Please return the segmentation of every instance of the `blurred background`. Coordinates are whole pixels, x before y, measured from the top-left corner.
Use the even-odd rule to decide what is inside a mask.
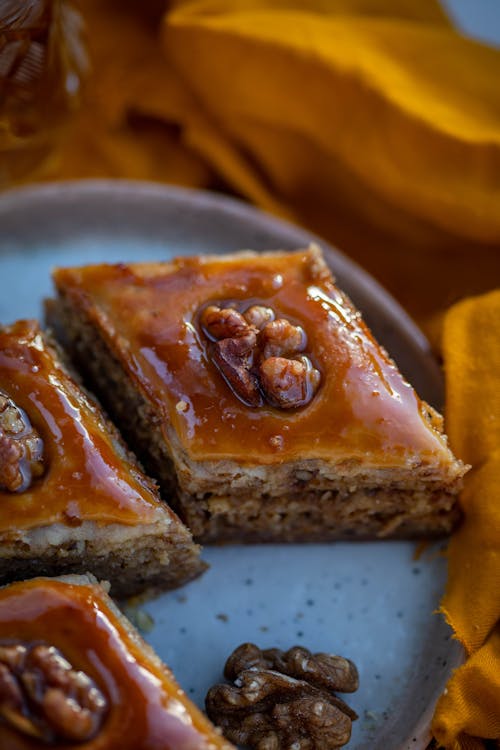
[[[429,330],[437,313],[462,297],[492,288],[500,280],[500,4],[495,0],[317,0],[142,0],[0,0],[0,187],[5,188],[33,181],[98,177],[153,180],[231,193],[313,230],[362,264]]]

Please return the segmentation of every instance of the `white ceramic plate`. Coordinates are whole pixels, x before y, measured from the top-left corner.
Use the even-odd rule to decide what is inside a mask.
[[[441,544],[431,546],[419,560],[414,559],[415,543],[385,542],[306,545],[231,546],[205,549],[204,556],[212,567],[203,577],[180,590],[163,595],[143,607],[154,619],[154,627],[145,637],[173,669],[181,685],[202,708],[207,687],[220,680],[223,663],[235,646],[250,640],[263,647],[303,645],[315,651],[329,651],[353,658],[360,671],[360,691],[346,698],[360,716],[353,729],[349,750],[400,750],[425,748],[429,739],[428,727],[433,707],[461,653],[441,617],[435,614],[445,583],[446,567]],[[42,299],[51,293],[50,270],[53,266],[92,262],[166,259],[175,255],[252,249],[297,248],[317,237],[238,202],[214,194],[121,181],[87,181],[11,191],[0,197],[0,322],[40,315]],[[372,329],[422,396],[440,408],[442,380],[423,336],[395,301],[367,274],[341,254],[319,241],[340,284],[359,306]]]

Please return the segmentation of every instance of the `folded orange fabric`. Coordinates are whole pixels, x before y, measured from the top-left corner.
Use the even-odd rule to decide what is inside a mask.
[[[462,501],[465,517],[462,525],[452,538],[449,549],[449,578],[442,609],[469,656],[464,666],[456,671],[438,704],[432,729],[439,741],[450,749],[483,747],[478,738],[500,739],[500,378],[500,290],[480,297],[466,300],[453,307],[446,315],[443,332],[443,353],[446,372],[447,396],[447,427],[453,449],[473,467],[467,476]]]
[[[152,12],[161,2],[137,3],[112,0],[85,0],[83,5],[93,71],[88,81],[86,106],[69,136],[53,176],[102,176],[135,177],[230,190],[266,208],[309,227],[358,260],[387,286],[411,312],[422,317],[468,294],[489,290],[500,276],[500,180],[500,52],[464,38],[451,25],[436,0],[222,0],[176,0],[163,15]]]

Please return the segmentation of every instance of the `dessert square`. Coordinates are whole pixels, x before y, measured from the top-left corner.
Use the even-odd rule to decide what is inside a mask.
[[[189,700],[171,673],[118,610],[104,590],[91,576],[69,576],[54,579],[39,578],[13,584],[0,590],[0,747],[10,750],[56,747],[62,750],[81,746],[89,750],[228,750],[233,746],[224,740],[207,719]]]
[[[306,541],[397,536],[437,535],[449,532],[457,518],[456,497],[465,468],[449,451],[440,416],[420,399],[382,347],[378,345],[350,300],[337,288],[318,246],[295,252],[241,253],[177,258],[171,262],[88,266],[55,270],[54,279],[58,295],[56,313],[72,355],[166,495],[198,540],[209,541]]]
[[[179,586],[205,569],[189,531],[159,497],[155,486],[144,474],[96,403],[88,397],[66,368],[52,342],[34,321],[20,321],[10,326],[0,327],[0,582],[40,575],[90,572],[111,582],[113,594],[120,596],[138,593],[147,587],[164,588]]]

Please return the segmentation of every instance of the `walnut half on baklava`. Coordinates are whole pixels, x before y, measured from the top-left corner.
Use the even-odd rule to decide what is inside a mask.
[[[67,370],[53,344],[34,321],[20,321],[10,326],[0,327],[0,583],[33,575],[90,572],[111,582],[113,594],[119,596],[135,594],[149,587],[159,589],[177,586],[199,574],[205,567],[189,532],[177,517],[159,497],[154,484],[142,473],[135,459],[126,449],[115,429]]]
[[[98,750],[233,750],[231,746],[186,696],[171,673],[118,610],[104,590],[95,579],[85,576],[69,576],[57,578],[39,578],[12,584],[0,590],[0,747],[4,750],[42,750],[48,748]]]
[[[319,248],[314,247],[296,252],[238,253],[231,255],[179,258],[171,262],[90,266],[55,270],[54,278],[59,297],[55,313],[65,332],[70,351],[129,440],[196,537],[205,541],[288,541],[436,535],[449,532],[457,518],[456,496],[466,467],[449,452],[440,416],[421,400],[371,334],[358,311],[335,284]]]

